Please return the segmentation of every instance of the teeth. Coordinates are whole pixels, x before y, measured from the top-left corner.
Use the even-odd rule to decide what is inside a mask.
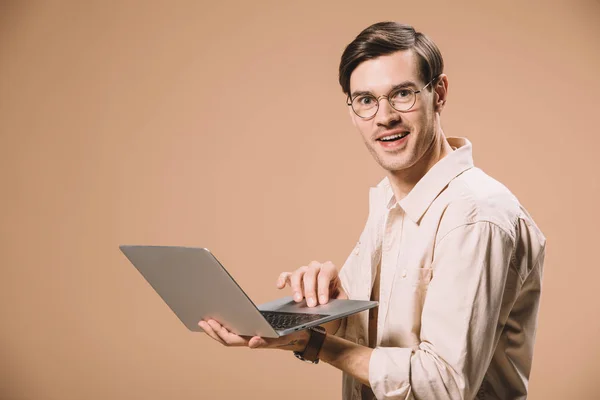
[[[394,135],[381,138],[380,140],[385,140],[385,141],[398,139],[401,138],[407,134],[397,134],[399,135]]]

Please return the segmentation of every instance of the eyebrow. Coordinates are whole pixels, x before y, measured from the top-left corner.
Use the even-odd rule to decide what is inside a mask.
[[[416,83],[415,83],[411,81],[405,81],[395,85],[390,89],[388,93],[399,89],[413,87],[411,88],[415,88],[417,87]],[[372,95],[374,96],[372,92],[368,91],[355,91],[351,93],[350,97],[353,99],[358,96],[363,95]]]

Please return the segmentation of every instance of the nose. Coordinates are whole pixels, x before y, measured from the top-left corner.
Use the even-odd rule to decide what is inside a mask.
[[[401,113],[394,109],[391,105],[388,96],[380,96],[378,99],[379,108],[377,113],[375,117],[377,125],[384,126],[388,127],[397,123],[401,121]]]

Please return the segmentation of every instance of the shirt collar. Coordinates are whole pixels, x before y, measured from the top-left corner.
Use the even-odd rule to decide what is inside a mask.
[[[386,205],[389,210],[399,204],[406,213],[414,222],[418,224],[423,215],[435,199],[453,179],[465,171],[474,167],[472,152],[472,144],[466,138],[448,137],[447,140],[455,150],[451,153],[439,161],[421,178],[407,196],[397,203],[396,199],[387,177],[377,185],[385,190]]]

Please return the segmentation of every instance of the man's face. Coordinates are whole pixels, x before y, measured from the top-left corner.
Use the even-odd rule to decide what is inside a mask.
[[[385,98],[379,98],[379,108],[376,115],[367,119],[363,119],[357,116],[349,106],[350,114],[354,124],[360,132],[367,147],[377,162],[387,171],[399,171],[408,169],[420,160],[433,141],[435,133],[436,114],[434,110],[434,103],[435,91],[429,91],[430,86],[416,95],[416,103],[408,112],[400,112],[391,107],[389,101]],[[401,51],[388,55],[365,61],[358,66],[352,73],[350,80],[351,97],[358,92],[369,92],[376,97],[388,94],[393,87],[402,84],[406,84],[406,88],[417,91],[427,84],[419,78],[417,58],[413,51]],[[402,138],[389,141],[381,140],[396,135],[401,135]]]

